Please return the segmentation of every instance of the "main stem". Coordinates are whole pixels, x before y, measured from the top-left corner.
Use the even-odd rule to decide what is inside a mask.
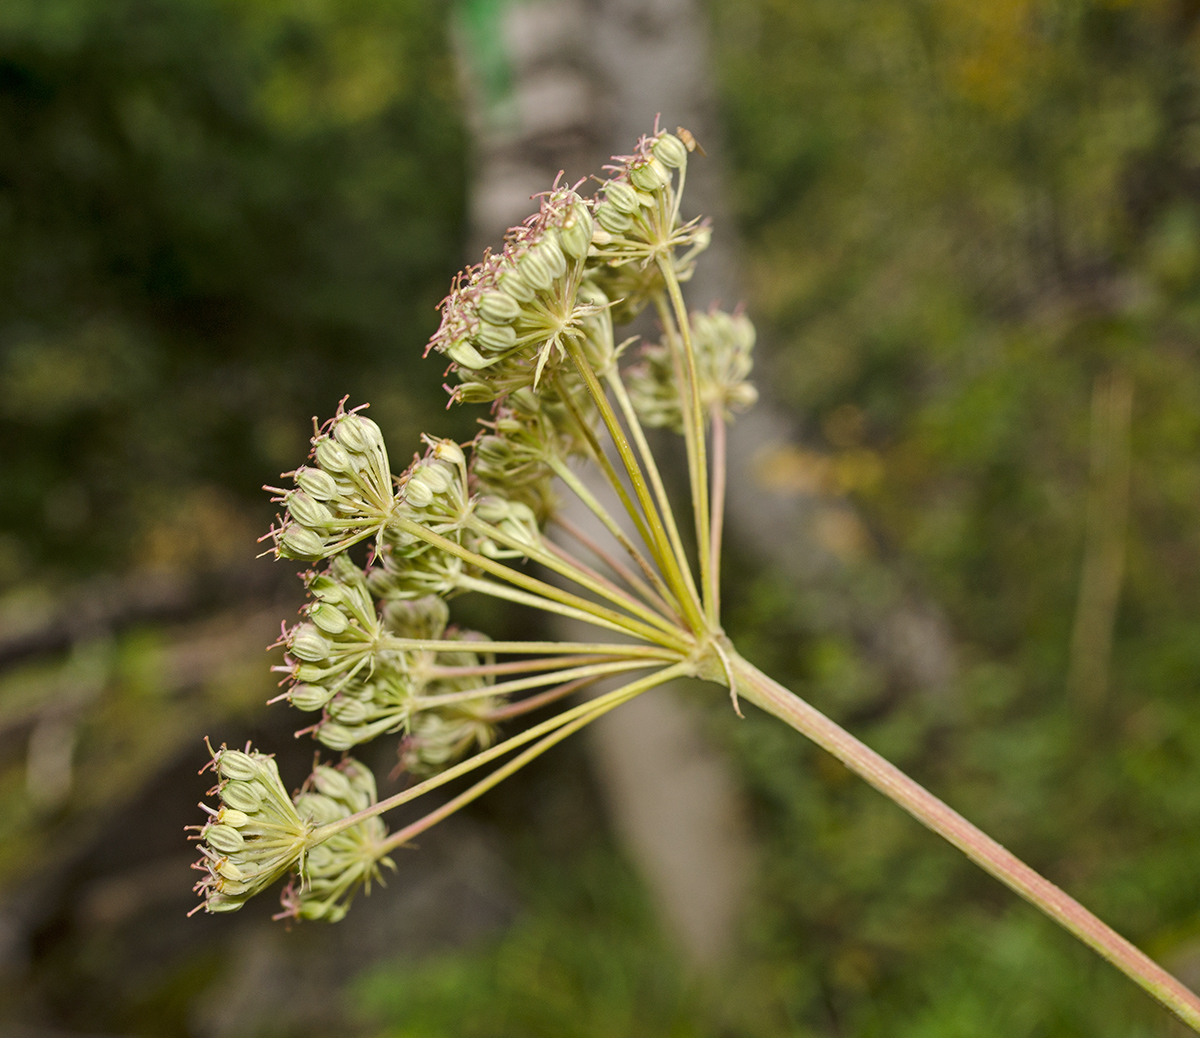
[[[797,729],[962,852],[974,862],[1046,914],[1128,976],[1195,1031],[1200,1032],[1200,998],[1121,935],[870,748],[742,658],[734,654],[733,673],[739,695]]]

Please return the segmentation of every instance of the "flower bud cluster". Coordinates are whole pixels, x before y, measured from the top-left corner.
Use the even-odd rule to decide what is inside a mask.
[[[359,821],[313,846],[306,855],[302,874],[294,878],[282,894],[283,916],[298,919],[321,919],[334,923],[344,917],[355,893],[361,886],[369,894],[371,882],[381,882],[380,865],[395,869],[392,860],[384,856],[383,846],[387,835],[386,824],[377,816]],[[314,828],[344,819],[377,803],[376,781],[369,769],[349,757],[336,766],[318,765],[295,798],[296,811]]]
[[[312,438],[311,463],[292,472],[293,489],[266,487],[278,495],[274,500],[285,505],[285,515],[271,531],[276,557],[310,560],[328,558],[360,540],[377,534],[385,527],[395,501],[386,447],[377,424],[354,411],[345,412],[343,399],[336,415],[322,426]]]
[[[565,337],[583,338],[587,334],[586,323],[605,303],[577,298],[593,234],[593,222],[588,203],[571,188],[556,187],[542,197],[539,212],[509,232],[501,254],[486,254],[483,262],[462,273],[441,305],[442,323],[430,346],[450,358],[461,382],[453,391],[456,401],[483,402],[498,399],[523,387],[538,387],[546,373],[561,367],[566,354]]]
[[[689,150],[680,138],[664,131],[641,139],[633,155],[618,158],[616,165],[604,167],[614,175],[601,187],[601,198],[595,210],[597,229],[593,236],[593,269],[588,273],[591,280],[610,299],[620,301],[613,307],[612,318],[617,323],[629,323],[665,285],[656,262],[661,259],[673,264],[677,278],[684,282],[692,276],[696,258],[710,243],[711,232],[707,223],[697,219],[684,223],[680,221],[680,203]]]
[[[753,324],[741,313],[729,314],[715,309],[705,313],[693,313],[690,318],[690,330],[696,361],[696,370],[701,402],[706,414],[719,407],[724,418],[746,410],[757,401],[757,390],[747,379],[752,367],[751,355],[756,336]],[[641,352],[641,361],[627,372],[629,395],[642,421],[649,426],[669,428],[677,432],[683,432],[682,406],[671,348],[666,344],[646,346]]]
[[[394,514],[395,519],[409,520],[458,544],[463,544],[464,529],[474,507],[469,489],[466,459],[461,447],[452,440],[440,440],[425,436],[427,451],[400,478],[400,503]],[[430,595],[449,595],[458,591],[460,578],[467,570],[460,557],[399,526],[395,521],[381,535],[378,557],[389,580],[388,593],[391,597],[414,598]]]
[[[446,653],[398,648],[395,639],[458,640],[473,637],[447,628],[449,616],[445,602],[435,595],[414,599],[396,588],[395,580],[384,567],[374,567],[368,575],[342,554],[322,573],[310,573],[307,578],[310,599],[304,610],[304,619],[285,632],[283,642],[289,651],[282,669],[293,683],[284,695],[297,709],[321,713],[321,719],[307,730],[327,748],[343,752],[387,733],[406,732],[430,710],[424,698],[485,688],[488,682],[482,675],[439,677],[432,667],[477,668],[481,656],[468,649]],[[439,706],[431,711],[455,719],[459,711]],[[479,702],[495,708],[495,697],[482,694]]]
[[[216,811],[202,804],[210,818],[201,826],[197,826],[201,857],[194,867],[207,873],[193,888],[204,898],[203,907],[209,913],[236,911],[249,899],[293,869],[302,866],[307,839],[314,825],[300,815],[283,785],[273,757],[254,751],[229,750],[224,745],[213,753],[209,765],[218,776],[218,783],[208,794],[218,796],[221,804]]]

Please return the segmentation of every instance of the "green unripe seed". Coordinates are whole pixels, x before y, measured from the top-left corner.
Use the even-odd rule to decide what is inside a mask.
[[[333,517],[331,512],[325,505],[311,497],[301,489],[287,495],[286,505],[289,515],[299,524],[315,531],[322,530],[331,522]]]
[[[312,498],[319,501],[328,501],[337,495],[337,485],[331,476],[317,468],[302,467],[294,474],[294,480],[298,487]]]
[[[258,778],[262,773],[261,765],[251,756],[241,751],[224,749],[219,752],[218,761],[219,774],[223,778],[238,781],[251,781]]]
[[[238,811],[252,814],[258,811],[262,804],[262,795],[256,782],[240,780],[228,782],[221,790],[221,798],[224,803]]]
[[[330,698],[330,692],[319,686],[299,684],[292,687],[288,694],[288,700],[295,707],[303,711],[315,711],[323,708]]]
[[[605,185],[604,192],[605,201],[618,211],[625,214],[633,214],[641,207],[636,193],[628,184],[621,181],[612,181]]]
[[[631,216],[618,210],[613,206],[606,202],[600,205],[596,211],[596,221],[602,229],[611,234],[621,234],[631,229],[633,222]]]
[[[322,744],[335,751],[347,751],[358,742],[357,734],[351,729],[335,722],[330,721],[321,724],[316,731],[316,737]]]
[[[540,253],[538,246],[534,246],[523,255],[518,262],[518,268],[523,280],[533,288],[539,291],[547,291],[553,283],[553,276],[549,265]]]
[[[349,454],[332,439],[326,438],[318,442],[315,453],[315,459],[320,467],[328,473],[341,474],[348,474],[358,471]]]
[[[652,157],[638,165],[632,167],[629,172],[629,178],[633,185],[641,190],[653,193],[669,185],[671,180],[671,173],[664,164],[656,158]]]
[[[352,698],[343,698],[339,697],[330,703],[328,709],[331,717],[341,723],[348,725],[355,725],[360,724],[367,720],[369,713],[368,707],[362,701]]]
[[[327,659],[331,648],[329,644],[313,624],[303,623],[292,629],[289,644],[289,649],[292,654],[302,661],[315,663]]]
[[[349,625],[349,621],[345,614],[335,606],[326,602],[318,602],[309,608],[308,613],[309,618],[322,632],[332,635],[337,635],[345,631]]]
[[[680,169],[687,165],[688,153],[687,148],[679,138],[672,134],[666,132],[652,146],[653,155],[667,167],[673,169]]]
[[[585,259],[592,239],[593,229],[593,220],[586,206],[577,203],[573,208],[570,214],[560,230],[560,244],[563,252],[574,260]]]
[[[510,325],[494,325],[482,321],[474,336],[475,342],[487,349],[495,351],[504,351],[512,348],[516,342],[516,333]]]
[[[495,361],[485,359],[468,340],[458,340],[445,349],[446,355],[462,368],[478,370],[489,366]]]
[[[527,303],[533,300],[535,293],[533,289],[516,269],[510,268],[499,277],[499,284],[502,291],[509,295],[519,303]]]
[[[236,853],[245,847],[245,839],[239,831],[230,826],[219,824],[208,826],[204,834],[205,842],[213,849],[221,853],[228,854]]]
[[[223,807],[218,812],[217,819],[220,824],[227,825],[236,829],[240,829],[251,822],[248,814],[240,810],[229,807]]]
[[[566,259],[558,243],[558,235],[551,230],[536,247],[540,257],[546,264],[552,279],[556,280],[565,274],[567,267]]]
[[[314,560],[320,558],[325,550],[325,542],[317,533],[303,526],[293,523],[287,525],[280,537],[279,546],[279,554],[292,558]]]
[[[491,291],[485,293],[481,296],[477,307],[477,311],[483,320],[492,324],[499,325],[510,323],[520,315],[521,308],[518,302],[509,294],[499,291]]]
[[[465,456],[461,448],[455,441],[448,439],[441,439],[433,449],[433,456],[439,460],[455,466],[462,465],[465,461]]]

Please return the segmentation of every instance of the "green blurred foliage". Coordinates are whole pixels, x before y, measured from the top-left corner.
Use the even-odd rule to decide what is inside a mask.
[[[223,561],[244,555],[245,537],[268,513],[256,488],[304,458],[307,418],[331,413],[342,393],[371,400],[377,420],[407,443],[438,410],[437,370],[417,363],[461,248],[463,142],[441,8],[417,0],[291,3],[262,0],[10,0],[0,12],[0,438],[6,446],[0,465],[0,582],[56,567],[73,574],[99,568]],[[246,498],[254,502],[253,525],[237,522]]]
[[[799,602],[769,574],[735,592],[728,627],[773,675],[786,679],[1124,932],[1194,981],[1200,922],[1200,804],[1193,790],[1200,761],[1195,581],[1200,560],[1200,364],[1200,37],[1194,5],[1016,0],[995,3],[721,0],[713,6],[735,188],[749,259],[750,308],[761,328],[772,384],[837,458],[854,451],[878,459],[871,479],[850,490],[870,533],[871,557],[856,564],[863,574],[885,565],[942,612],[957,642],[959,678],[944,694],[886,689],[869,649],[821,631],[820,602]],[[735,729],[769,845],[756,940],[784,963],[803,962],[818,988],[777,993],[818,1034],[1164,1034],[1165,1018],[1136,990],[836,767],[753,721]],[[1094,386],[1116,374],[1132,384],[1130,512],[1108,694],[1069,696],[1070,647],[1085,553]]]

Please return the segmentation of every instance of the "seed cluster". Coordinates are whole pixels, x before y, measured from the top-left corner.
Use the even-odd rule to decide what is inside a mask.
[[[758,399],[757,389],[747,380],[752,364],[751,353],[757,337],[752,323],[741,313],[730,314],[714,309],[706,313],[692,313],[690,325],[700,399],[707,412],[717,408],[725,417],[748,410]],[[665,427],[682,433],[684,422],[677,382],[675,358],[677,351],[667,344],[646,346],[640,353],[640,362],[629,369],[627,376],[629,394],[642,422],[652,427]]]
[[[677,357],[664,347],[648,347],[632,374],[619,372],[614,330],[672,284],[687,279],[710,237],[707,224],[678,216],[690,147],[661,131],[640,141],[633,155],[617,159],[594,199],[558,183],[540,197],[538,212],[508,234],[502,249],[459,275],[441,306],[442,322],[429,347],[449,360],[451,401],[492,404],[482,432],[468,445],[424,435],[424,452],[394,478],[379,426],[343,401],[333,418],[314,429],[308,463],[290,473],[291,487],[271,489],[283,512],[269,533],[277,557],[314,563],[304,578],[309,596],[298,621],[282,631],[284,700],[317,719],[300,731],[339,754],[384,735],[397,736],[400,770],[416,777],[433,776],[494,742],[498,720],[552,701],[600,675],[667,665],[661,660],[583,642],[586,651],[551,649],[552,659],[495,663],[500,644],[450,625],[447,600],[467,590],[600,621],[600,627],[656,636],[672,627],[594,570],[567,562],[542,531],[558,509],[555,480],[585,495],[572,466],[581,458],[608,465],[598,434],[614,420],[603,387],[632,379],[624,417],[639,414],[650,425],[680,426]],[[313,833],[376,805],[376,787],[368,768],[346,757],[336,766],[318,764],[294,799],[288,796],[270,756],[222,749],[213,754],[220,806],[199,830],[204,878],[197,886],[208,911],[229,911],[289,871],[295,875],[284,894],[284,914],[295,919],[341,919],[355,890],[376,880],[390,845],[376,815],[315,839]],[[754,331],[743,317],[712,313],[691,319],[705,404],[736,410],[753,398],[747,375]],[[523,564],[532,558],[630,613],[626,616],[531,578]],[[663,596],[635,574],[631,587],[674,617]],[[547,691],[510,704],[512,692],[549,686]],[[361,541],[369,543],[364,567],[348,554]],[[526,675],[496,682],[498,673]],[[662,645],[682,644],[672,633]]]

